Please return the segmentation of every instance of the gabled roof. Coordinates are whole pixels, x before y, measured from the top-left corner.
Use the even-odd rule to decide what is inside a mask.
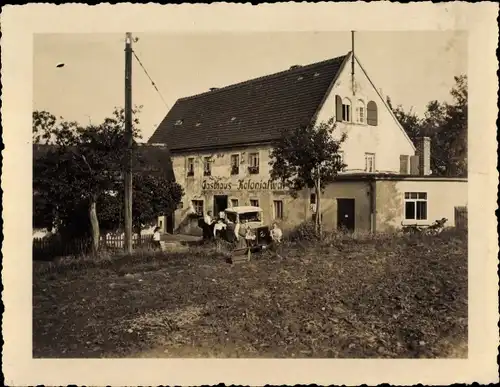
[[[178,151],[241,145],[270,142],[280,137],[280,129],[292,128],[310,122],[321,106],[331,86],[341,69],[347,55],[305,66],[293,67],[288,70],[247,81],[193,96],[179,99],[173,106],[150,139],[148,143],[166,143],[170,151]]]

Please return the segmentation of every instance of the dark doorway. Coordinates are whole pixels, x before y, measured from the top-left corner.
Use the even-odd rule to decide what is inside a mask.
[[[355,230],[355,199],[337,199],[337,228],[340,229],[344,228],[345,229],[352,232]]]
[[[223,211],[228,208],[228,196],[226,195],[214,195],[214,211],[213,215],[216,219],[217,218],[219,214],[219,212]]]
[[[173,234],[174,228],[174,215],[173,213],[167,216],[166,217],[166,232],[170,234]]]

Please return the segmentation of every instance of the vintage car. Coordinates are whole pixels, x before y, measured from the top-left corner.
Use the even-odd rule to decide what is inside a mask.
[[[253,236],[248,239],[249,244],[253,250],[257,250],[264,249],[273,242],[272,240],[269,226],[264,225],[263,220],[263,211],[260,207],[248,206],[238,206],[234,207],[228,208],[225,211],[226,222],[228,225],[224,238],[230,242],[234,241],[234,225],[239,222],[241,226],[249,227]]]

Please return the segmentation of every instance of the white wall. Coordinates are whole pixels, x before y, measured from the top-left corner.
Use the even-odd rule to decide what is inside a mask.
[[[360,99],[364,102],[366,123],[366,106],[371,99],[377,104],[378,112],[378,126],[370,126],[366,124],[350,123],[337,123],[337,135],[339,139],[342,132],[347,133],[348,137],[342,148],[344,152],[344,161],[347,165],[346,172],[364,171],[365,167],[365,153],[376,153],[376,171],[400,173],[400,155],[412,155],[416,152],[412,143],[398,123],[362,69],[358,61],[355,61],[355,92],[353,96],[351,78],[351,63],[350,56],[318,114],[317,122],[326,121],[336,115],[335,95],[349,98],[351,102],[351,115],[354,122],[356,117],[356,102]]]

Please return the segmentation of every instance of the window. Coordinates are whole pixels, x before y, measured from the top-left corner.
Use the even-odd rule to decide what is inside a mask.
[[[369,173],[371,173],[375,172],[375,154],[373,153],[365,153],[365,171]]]
[[[188,158],[187,163],[187,176],[194,176],[194,158]]]
[[[203,216],[204,210],[204,205],[203,200],[192,200],[192,206],[195,213],[200,216]]]
[[[204,157],[204,176],[211,176],[211,158],[209,157]]]
[[[250,206],[259,207],[259,201],[256,199],[251,199],[250,202]]]
[[[344,152],[342,151],[338,151],[334,156],[335,161],[339,163],[340,164],[344,164]],[[345,167],[343,167],[339,170],[342,171],[346,170],[345,169]]]
[[[358,105],[356,109],[357,116],[356,118],[358,123],[365,123],[365,106],[363,101],[362,100],[358,100],[357,105]]]
[[[238,199],[231,199],[231,205],[232,207],[236,207],[240,204],[239,203]]]
[[[279,200],[275,200],[274,203],[274,219],[283,219],[283,201]]]
[[[366,120],[368,125],[375,126],[379,125],[378,124],[378,112],[376,103],[373,101],[369,101],[367,105],[367,115]]]
[[[259,153],[250,153],[249,156],[249,173],[252,174],[258,174],[259,172]]]
[[[405,192],[405,220],[427,220],[427,193],[423,192]]]
[[[179,126],[183,124],[183,120],[178,120],[175,122],[175,126]]]
[[[346,122],[350,122],[351,120],[351,103],[349,99],[345,98],[344,99],[342,102],[342,121]]]
[[[239,170],[240,158],[239,154],[235,154],[231,155],[231,175],[237,175],[239,174]]]

